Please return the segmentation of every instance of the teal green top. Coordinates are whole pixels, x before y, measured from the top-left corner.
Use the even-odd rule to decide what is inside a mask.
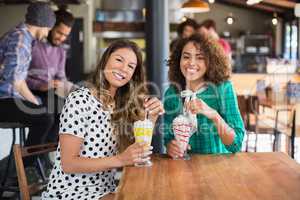
[[[191,148],[190,153],[212,154],[213,153],[234,153],[240,151],[242,144],[245,130],[243,122],[239,111],[236,94],[230,81],[226,81],[217,85],[211,84],[208,85],[207,89],[200,93],[197,93],[197,98],[201,99],[209,106],[217,111],[224,120],[235,132],[235,137],[233,143],[230,145],[224,145],[220,138],[215,125],[212,121],[202,114],[197,114],[197,120],[198,124],[197,131],[191,137],[189,141]],[[183,106],[182,99],[174,86],[170,86],[165,93],[164,98],[164,107],[165,111],[164,120],[164,145],[166,146],[170,141],[174,139],[174,135],[172,129],[172,123],[175,117],[177,117],[182,111]]]

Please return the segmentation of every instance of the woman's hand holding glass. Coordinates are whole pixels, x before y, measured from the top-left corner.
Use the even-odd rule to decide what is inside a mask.
[[[136,142],[128,147],[125,151],[118,155],[117,157],[120,162],[120,166],[135,165],[133,164],[144,162],[151,159],[150,158],[149,156],[150,154],[151,156],[153,147],[151,146],[146,145],[146,143],[140,143]]]
[[[190,149],[190,145],[187,145],[187,149],[183,149],[182,150],[181,145],[179,141],[174,139],[175,140],[171,140],[167,146],[167,154],[174,159],[180,158],[184,156],[185,151],[188,149]]]

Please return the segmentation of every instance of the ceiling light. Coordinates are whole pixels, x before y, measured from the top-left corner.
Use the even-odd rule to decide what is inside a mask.
[[[181,19],[181,22],[185,22],[187,19],[186,15],[185,17],[184,15]]]
[[[247,5],[253,5],[261,2],[263,0],[247,0],[246,4],[247,2]]]
[[[216,1],[214,0],[208,0],[209,3],[212,4]]]
[[[181,8],[182,13],[183,12],[196,13],[208,12],[209,11],[209,7],[208,3],[205,2],[201,0],[189,0],[184,3],[183,4]]]
[[[229,14],[225,19],[225,20],[228,25],[232,25],[235,21],[234,17],[233,19],[233,15],[234,14],[230,13]]]

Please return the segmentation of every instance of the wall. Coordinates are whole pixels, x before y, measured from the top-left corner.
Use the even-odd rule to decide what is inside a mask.
[[[24,21],[24,17],[26,13],[26,5],[21,5],[5,6],[1,5],[3,6],[0,6],[0,17],[1,21],[0,30],[0,35],[2,35],[10,29],[12,28],[19,23],[21,22],[19,21]]]
[[[213,3],[215,4],[210,4],[210,11],[206,13],[200,13],[195,14],[195,18],[200,24],[204,20],[209,18],[215,20],[217,25],[217,31],[220,33],[224,31],[229,31],[233,37],[237,37],[241,31],[244,31],[252,33],[265,33],[270,31],[271,24],[271,20],[272,16],[269,14],[265,14],[261,12],[252,9],[235,7],[231,5],[222,4],[218,3]],[[230,25],[226,24],[225,19],[231,11],[236,20],[234,24],[230,26]]]

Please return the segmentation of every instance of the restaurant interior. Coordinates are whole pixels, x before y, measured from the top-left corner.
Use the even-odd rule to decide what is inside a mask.
[[[229,80],[233,86],[240,115],[245,129],[240,151],[231,153],[197,153],[187,150],[191,156],[188,160],[171,158],[168,153],[168,146],[164,146],[164,132],[160,125],[164,124],[164,116],[158,117],[152,138],[153,153],[151,157],[153,165],[149,167],[124,166],[117,169],[116,176],[117,189],[107,199],[132,200],[138,199],[157,200],[183,199],[300,199],[300,191],[300,63],[299,59],[300,53],[300,0],[62,0],[40,0],[49,4],[53,11],[63,7],[75,16],[71,32],[63,43],[66,52],[65,73],[68,82],[81,87],[93,75],[101,58],[112,43],[121,39],[133,41],[141,48],[149,92],[153,96],[164,102],[164,94],[171,84],[168,78],[169,65],[168,61],[173,51],[170,46],[171,42],[184,37],[177,34],[179,26],[189,20],[195,21],[194,34],[205,20],[210,19],[215,22],[216,35],[229,45],[228,59],[230,63],[231,73]],[[0,199],[56,199],[43,196],[41,191],[46,190],[51,171],[39,158],[40,154],[46,155],[53,166],[58,142],[28,146],[25,142],[29,130],[25,124],[0,121]],[[0,0],[0,42],[2,36],[25,19],[28,5],[36,0]],[[37,158],[36,171],[37,175],[24,167],[23,158],[32,155]],[[2,76],[1,49],[0,54],[0,88]],[[0,115],[6,116],[6,111],[0,109]],[[103,199],[99,196],[93,199]]]

